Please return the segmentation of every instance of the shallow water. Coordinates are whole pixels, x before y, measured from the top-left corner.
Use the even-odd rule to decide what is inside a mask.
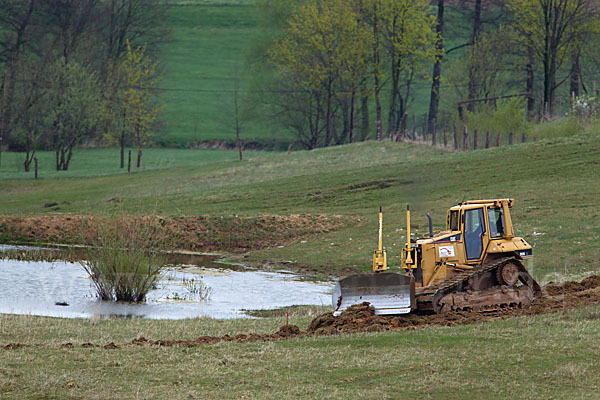
[[[0,313],[76,318],[89,318],[95,316],[141,317],[155,319],[175,319],[201,317],[226,318],[247,317],[243,310],[270,309],[293,305],[330,305],[331,284],[300,281],[298,276],[290,273],[268,272],[252,270],[235,270],[224,268],[215,268],[214,258],[185,259],[187,265],[168,269],[163,275],[156,289],[149,292],[146,303],[140,304],[119,303],[102,301],[97,298],[92,282],[79,263],[59,262],[0,260]],[[206,301],[198,294],[199,281],[209,288],[210,294]]]

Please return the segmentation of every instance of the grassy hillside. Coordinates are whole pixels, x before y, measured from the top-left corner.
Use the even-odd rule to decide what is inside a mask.
[[[235,139],[235,134],[232,123],[233,117],[233,82],[236,75],[240,80],[240,98],[245,99],[252,78],[248,73],[245,58],[259,30],[257,11],[253,0],[173,0],[166,22],[172,31],[170,41],[164,45],[161,54],[164,71],[164,77],[159,86],[165,90],[158,92],[158,99],[165,107],[162,117],[165,123],[165,134],[157,139],[158,143],[173,147],[193,146],[196,142]],[[284,149],[294,138],[292,133],[273,128],[273,122],[266,120],[243,121],[242,138]],[[412,86],[408,113],[415,112],[420,118],[428,109],[431,84],[429,78],[432,66],[427,64],[418,71]],[[445,45],[452,47],[463,43],[470,34],[470,29],[464,21],[465,15],[448,8],[446,14],[448,32]],[[461,55],[461,51],[456,51],[445,57],[445,62],[450,62]],[[442,96],[451,95],[452,89],[444,84]],[[389,100],[385,90],[382,100],[384,108]],[[454,110],[454,99],[444,105]]]
[[[600,388],[596,356],[600,326],[600,306],[584,309],[453,327],[437,327],[397,332],[370,333],[325,337],[313,337],[273,342],[229,343],[191,348],[134,346],[128,345],[134,338],[165,339],[194,339],[200,335],[272,332],[285,323],[285,319],[214,321],[202,319],[178,321],[122,320],[72,320],[0,315],[0,345],[18,343],[27,346],[18,348],[0,347],[0,395],[4,398],[160,398],[179,399],[200,398],[223,399],[255,398],[264,399],[299,398],[337,399],[344,398],[433,398],[456,399],[523,398],[538,399],[595,398]],[[294,317],[289,321],[304,327],[310,318]],[[112,342],[118,346],[106,349],[101,346]],[[83,347],[86,342],[99,347]]]
[[[555,274],[580,274],[598,269],[600,227],[595,222],[600,214],[600,206],[597,202],[600,146],[599,134],[587,134],[574,137],[463,153],[454,153],[419,145],[369,142],[332,148],[283,154],[264,154],[243,162],[200,163],[127,175],[121,174],[84,178],[29,180],[4,180],[0,208],[4,214],[45,214],[53,211],[43,206],[48,202],[60,202],[62,212],[92,214],[110,211],[115,206],[110,200],[116,197],[124,201],[117,206],[132,214],[155,212],[162,215],[255,216],[263,214],[297,214],[302,213],[351,216],[355,222],[343,229],[299,241],[292,245],[253,252],[247,255],[246,261],[287,265],[319,273],[335,273],[344,269],[369,269],[370,255],[376,243],[376,216],[379,205],[384,207],[385,245],[388,249],[392,265],[398,263],[399,252],[404,240],[404,209],[408,202],[414,211],[413,222],[420,226],[417,232],[426,233],[426,211],[434,215],[434,229],[441,229],[446,209],[464,199],[514,197],[517,201],[512,214],[516,231],[534,245],[535,263],[529,267],[540,281],[556,279]]]

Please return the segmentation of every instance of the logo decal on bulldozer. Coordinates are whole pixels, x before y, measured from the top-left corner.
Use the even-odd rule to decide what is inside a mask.
[[[440,246],[439,249],[439,257],[441,258],[454,257],[455,255],[454,246],[452,245],[448,246]]]

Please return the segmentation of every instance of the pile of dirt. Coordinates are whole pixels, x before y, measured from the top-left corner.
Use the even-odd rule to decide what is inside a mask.
[[[585,290],[595,288],[600,286],[600,276],[591,276],[579,282],[575,282],[567,281],[569,282],[550,283],[544,286],[544,293],[549,296],[557,296],[561,295]]]
[[[306,335],[306,333],[301,331],[297,325],[284,325],[277,332],[270,334],[257,334],[253,333],[245,334],[240,334],[233,336],[228,335],[220,336],[201,336],[195,339],[187,340],[152,340],[141,337],[133,340],[127,345],[136,346],[178,347],[195,347],[205,345],[210,345],[225,342],[234,342],[241,343],[261,341],[270,341],[287,339]]]
[[[136,216],[116,217],[109,220],[105,217],[59,214],[35,216],[12,216],[0,215],[0,243],[38,243],[94,245],[98,238],[98,225],[109,223],[126,224],[140,218],[160,226],[161,239],[176,249],[206,252],[242,252],[285,245],[302,240],[313,235],[336,230],[348,224],[357,223],[354,219],[345,216],[304,214],[290,215],[227,216],[194,216],[184,217]]]

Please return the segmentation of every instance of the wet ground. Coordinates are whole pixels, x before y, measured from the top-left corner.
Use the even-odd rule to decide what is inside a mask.
[[[294,305],[330,305],[332,283],[302,282],[297,275],[281,272],[269,272],[245,269],[241,266],[227,266],[216,263],[215,256],[177,255],[170,261],[175,265],[164,272],[156,289],[149,292],[146,302],[142,304],[116,303],[99,300],[95,294],[93,284],[79,263],[60,261],[32,261],[0,260],[0,313],[20,314],[74,318],[88,318],[94,316],[142,317],[156,319],[175,319],[201,317],[224,318],[246,317],[244,310],[270,309]]]

